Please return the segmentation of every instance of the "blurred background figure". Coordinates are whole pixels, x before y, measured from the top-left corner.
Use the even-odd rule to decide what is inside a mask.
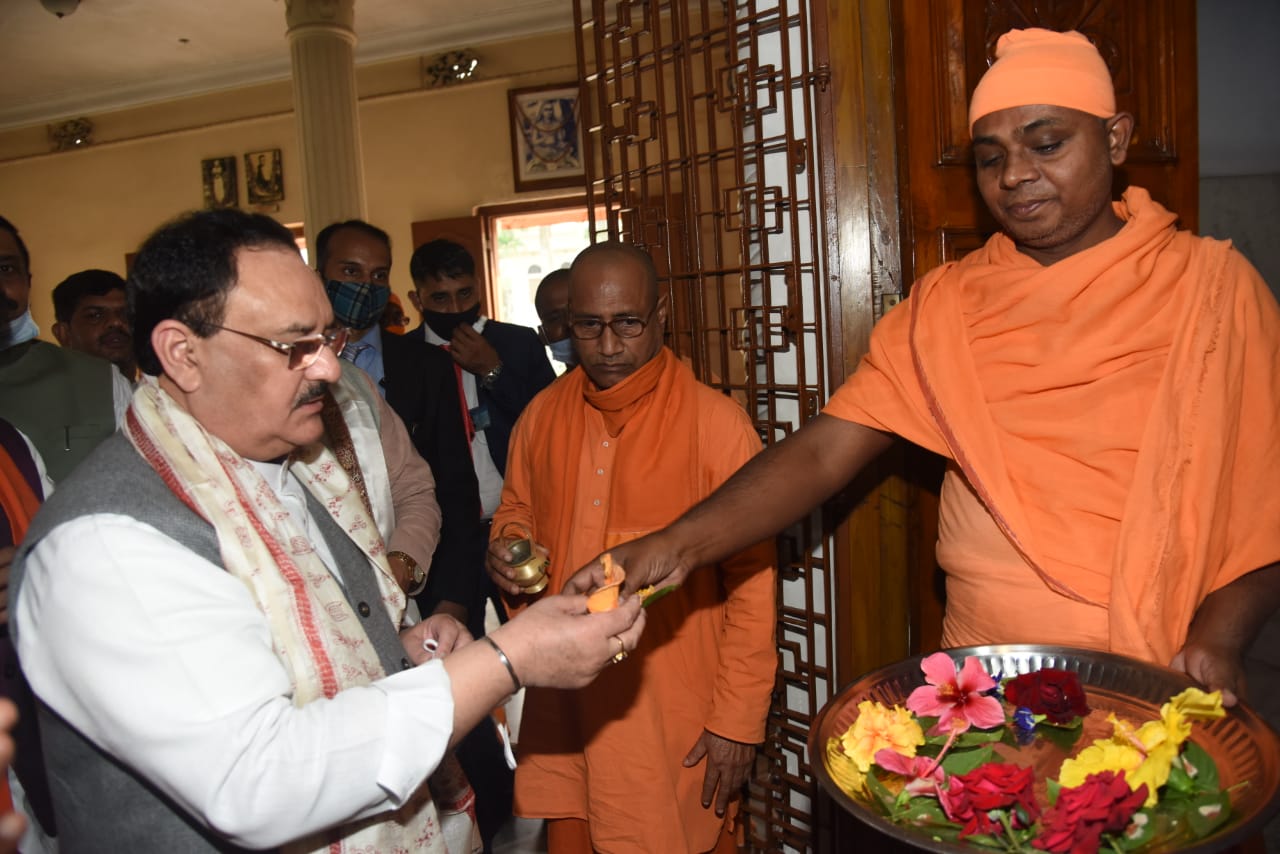
[[[53,327],[54,335],[61,346],[99,357],[111,362],[131,384],[136,379],[137,369],[125,295],[125,280],[115,272],[99,269],[89,269],[71,275],[56,286],[52,294],[56,321]]]

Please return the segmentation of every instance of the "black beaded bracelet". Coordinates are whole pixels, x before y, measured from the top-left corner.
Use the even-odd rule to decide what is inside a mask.
[[[505,667],[511,679],[513,686],[513,693],[520,691],[522,689],[522,685],[518,677],[510,660],[500,647],[489,636],[485,636],[480,639],[489,644],[496,653],[500,661]]]

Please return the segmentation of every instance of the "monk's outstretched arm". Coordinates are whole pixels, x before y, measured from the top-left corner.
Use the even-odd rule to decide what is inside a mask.
[[[892,436],[856,423],[821,414],[791,436],[755,456],[717,490],[662,531],[610,550],[627,571],[625,586],[629,592],[648,585],[662,586],[681,583],[692,569],[717,562],[771,536],[804,516],[843,487],[868,463],[892,444]],[[592,586],[587,573],[581,573],[583,586]]]
[[[1186,643],[1170,665],[1184,671],[1210,689],[1222,689],[1224,705],[1234,705],[1238,697],[1244,697],[1243,657],[1265,622],[1280,606],[1280,563],[1274,563],[1243,576],[1209,595],[1198,608],[1190,626]]]

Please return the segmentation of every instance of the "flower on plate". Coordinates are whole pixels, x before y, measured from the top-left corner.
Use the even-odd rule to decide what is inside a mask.
[[[828,740],[826,755],[826,767],[832,779],[843,791],[852,796],[860,795],[865,793],[865,772],[858,768],[857,764],[844,752],[841,746],[841,739],[832,737]]]
[[[875,763],[881,768],[905,778],[904,790],[911,796],[939,796],[939,786],[947,779],[937,758],[920,756],[907,757],[890,750],[882,750],[876,754]]]
[[[1046,668],[1014,677],[1005,683],[1004,692],[1006,700],[1016,707],[1026,708],[1036,715],[1044,715],[1051,723],[1065,724],[1090,713],[1083,689],[1076,674],[1058,669]]]
[[[1193,718],[1209,719],[1223,716],[1220,692],[1207,693],[1191,687],[1161,706],[1161,719],[1147,722],[1137,728],[1112,714],[1108,718],[1115,730],[1110,738],[1097,740],[1074,757],[1063,762],[1058,781],[1066,788],[1081,786],[1089,775],[1106,771],[1121,771],[1132,790],[1145,786],[1147,794],[1145,806],[1150,807],[1158,803],[1158,790],[1167,782],[1172,764],[1191,732]]]
[[[1147,796],[1145,785],[1132,791],[1122,775],[1111,770],[1088,776],[1080,786],[1061,790],[1056,803],[1044,814],[1041,832],[1031,843],[1034,847],[1057,854],[1090,854],[1099,850],[1102,833],[1118,833],[1126,828],[1134,814],[1142,805]]]
[[[928,684],[915,689],[907,699],[907,708],[921,716],[936,716],[939,722],[929,731],[932,735],[967,731],[971,726],[986,729],[1002,725],[1005,721],[1003,708],[999,700],[983,694],[995,687],[995,680],[985,672],[978,658],[971,656],[966,658],[958,674],[952,659],[945,653],[938,652],[923,659],[921,666]]]
[[[1003,813],[1014,828],[1028,827],[1039,817],[1040,811],[1033,794],[1034,773],[1032,768],[1005,763],[986,763],[965,774],[951,777],[946,788],[939,790],[939,799],[948,818],[964,825],[959,834],[961,838],[976,834],[1001,834],[1004,829],[998,817]]]
[[[895,705],[891,709],[871,700],[865,700],[858,704],[858,716],[853,725],[841,738],[844,751],[863,773],[867,771],[880,751],[887,749],[908,757],[916,756],[916,747],[925,743],[924,734],[919,724],[908,710]]]

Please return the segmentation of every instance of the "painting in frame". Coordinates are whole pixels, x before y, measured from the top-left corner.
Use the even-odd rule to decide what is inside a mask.
[[[233,208],[239,204],[236,159],[233,155],[202,160],[201,164],[204,205],[206,209]]]
[[[509,90],[508,95],[511,125],[514,185],[517,193],[557,187],[581,186],[586,182],[579,105],[579,87],[575,82]]]
[[[253,205],[266,205],[281,202],[284,198],[281,148],[244,153],[244,161],[248,202]]]

